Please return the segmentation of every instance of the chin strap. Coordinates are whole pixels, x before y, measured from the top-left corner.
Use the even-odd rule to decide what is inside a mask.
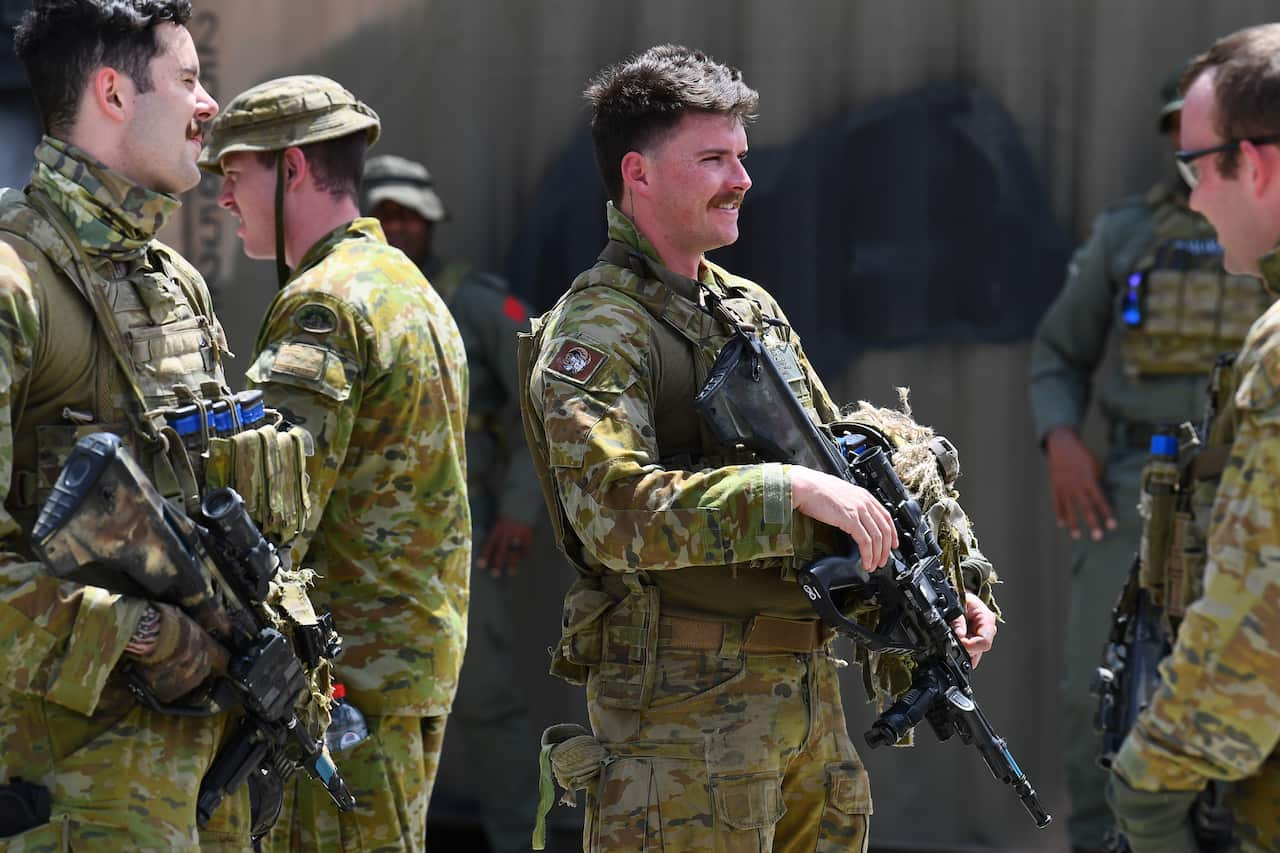
[[[275,218],[275,252],[278,287],[282,290],[288,278],[289,272],[285,257],[284,238],[284,148],[276,152],[276,176],[274,206]]]

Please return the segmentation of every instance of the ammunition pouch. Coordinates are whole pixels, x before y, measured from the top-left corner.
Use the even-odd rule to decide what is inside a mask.
[[[602,620],[605,613],[616,604],[616,599],[601,588],[601,582],[598,576],[581,576],[570,588],[564,597],[561,638],[553,653],[550,673],[573,685],[586,685],[588,678],[588,667],[598,665],[602,656],[603,637]]]
[[[640,710],[648,706],[652,697],[656,671],[657,646],[659,633],[659,592],[657,588],[646,584],[637,575],[623,575],[628,587],[628,595],[601,615],[601,655],[588,688],[589,697],[604,707],[626,710]]]
[[[1142,531],[1139,549],[1141,564],[1140,584],[1151,591],[1157,606],[1164,606],[1164,590],[1167,566],[1174,527],[1174,518],[1177,508],[1180,473],[1176,462],[1161,458],[1153,458],[1144,467],[1141,477],[1142,484],[1139,502],[1139,513],[1142,519]]]
[[[0,785],[0,839],[13,837],[49,822],[51,817],[51,799],[49,790],[46,786],[30,783],[16,777],[7,784]]]
[[[227,486],[235,489],[243,498],[250,515],[257,520],[263,533],[282,543],[287,543],[302,531],[310,508],[305,465],[306,457],[312,453],[311,436],[301,428],[283,425],[278,422],[246,430],[229,436],[210,438],[204,468],[206,490]]]

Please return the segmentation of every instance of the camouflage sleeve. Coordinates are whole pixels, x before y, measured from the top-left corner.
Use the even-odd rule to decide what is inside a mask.
[[[24,533],[3,506],[14,474],[14,413],[21,411],[35,347],[40,334],[40,312],[30,284],[34,275],[53,273],[35,250],[25,246],[22,257],[8,243],[0,241],[0,516],[0,685],[16,692],[40,696],[83,714],[91,714],[145,607],[145,601],[116,595],[100,588],[59,582],[43,572],[41,565],[19,556],[16,545]]]
[[[365,385],[371,378],[364,366],[375,336],[368,323],[339,298],[313,289],[303,289],[276,300],[258,335],[255,359],[246,373],[247,385],[263,390],[265,404],[281,411],[286,420],[311,432],[316,448],[306,465],[311,510],[304,531],[290,544],[295,566],[300,564],[315,534],[345,461]]]
[[[532,525],[542,518],[545,511],[541,492],[522,430],[518,386],[517,333],[529,330],[528,310],[519,298],[509,293],[491,292],[495,300],[494,310],[487,312],[488,324],[484,329],[484,351],[492,361],[490,366],[493,374],[501,384],[505,397],[499,416],[505,427],[503,450],[508,454],[498,510],[498,516]]]
[[[1195,790],[1209,779],[1235,780],[1253,775],[1280,742],[1280,597],[1280,494],[1274,486],[1280,476],[1280,336],[1274,337],[1252,369],[1246,371],[1235,401],[1242,420],[1213,508],[1203,596],[1188,609],[1172,653],[1161,666],[1162,685],[1116,758],[1117,772],[1133,787],[1145,790]]]
[[[634,302],[605,288],[592,288],[590,294],[563,303],[558,326],[548,331],[533,370],[530,389],[533,400],[540,400],[550,464],[567,518],[590,553],[614,571],[674,569],[698,565],[723,565],[796,553],[805,530],[812,536],[812,524],[796,523],[788,466],[774,463],[731,466],[694,471],[660,468],[652,398],[651,317]]]
[[[1112,279],[1111,264],[1117,230],[1128,227],[1132,214],[1124,210],[1104,213],[1098,217],[1088,240],[1076,251],[1069,264],[1065,284],[1041,321],[1033,338],[1029,361],[1029,393],[1037,439],[1041,441],[1052,428],[1062,425],[1078,426],[1083,420],[1090,398],[1092,376],[1102,358],[1113,320],[1115,283]]]

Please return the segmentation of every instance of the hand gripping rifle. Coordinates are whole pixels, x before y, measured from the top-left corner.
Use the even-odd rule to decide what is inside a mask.
[[[340,652],[341,640],[328,613],[317,618],[303,585],[281,575],[282,561],[274,546],[261,535],[234,489],[220,488],[205,494],[198,524],[164,500],[116,435],[96,432],[77,441],[32,531],[33,547],[54,576],[179,607],[228,649],[232,656],[226,679],[211,680],[176,704],[160,703],[137,677],[130,678],[130,687],[140,700],[162,713],[205,716],[239,707],[244,712],[202,779],[197,803],[198,823],[203,828],[226,795],[249,779],[254,806],[253,837],[264,835],[278,818],[285,782],[298,768],[322,782],[341,812],[354,808],[355,800],[319,738],[311,736],[294,707],[308,689],[308,673]]]
[[[815,426],[757,336],[738,334],[724,347],[694,405],[721,442],[743,445],[766,459],[804,466],[845,479],[868,490],[891,514],[901,543],[888,566],[868,574],[853,543],[848,555],[823,557],[799,572],[800,586],[826,624],[870,650],[910,655],[915,662],[913,686],[892,706],[881,714],[864,737],[872,748],[894,744],[925,718],[941,741],[957,733],[963,743],[975,746],[996,778],[1012,786],[1039,828],[1051,821],[1028,780],[979,707],[970,684],[972,664],[949,624],[965,615],[959,597],[946,577],[939,547],[916,501],[908,494],[889,461],[890,443],[873,430],[848,426],[838,438]],[[880,607],[879,623],[872,631],[845,615],[843,603],[873,599]]]

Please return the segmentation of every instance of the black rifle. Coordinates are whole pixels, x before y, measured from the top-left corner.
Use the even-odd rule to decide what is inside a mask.
[[[972,663],[949,624],[965,612],[941,565],[941,551],[916,501],[908,494],[889,461],[889,444],[872,430],[851,430],[838,438],[818,428],[793,393],[758,337],[738,334],[724,347],[694,405],[722,443],[745,446],[765,459],[801,465],[845,479],[868,490],[889,511],[901,541],[888,566],[868,574],[853,543],[847,556],[823,557],[799,572],[800,585],[825,623],[869,649],[910,655],[915,663],[913,686],[876,720],[864,737],[872,748],[894,744],[924,718],[941,741],[958,734],[962,742],[977,748],[996,779],[1010,785],[1039,828],[1051,821],[1028,780],[979,707],[971,686]],[[845,604],[858,600],[874,600],[880,607],[879,625],[872,631],[844,615]]]
[[[94,433],[77,442],[37,520],[31,537],[34,549],[55,576],[178,606],[225,646],[231,655],[226,678],[211,681],[176,704],[159,702],[138,677],[130,678],[130,687],[140,700],[162,713],[203,716],[241,707],[243,715],[213,760],[201,783],[197,804],[198,823],[203,828],[226,795],[248,779],[255,804],[252,835],[265,835],[278,817],[285,782],[300,768],[323,783],[341,812],[354,808],[355,800],[318,737],[313,737],[295,713],[295,704],[308,688],[308,673],[340,652],[341,642],[329,614],[317,617],[302,585],[278,578],[282,563],[275,546],[263,537],[234,489],[210,490],[201,503],[199,525],[162,498],[117,437],[109,433]]]

